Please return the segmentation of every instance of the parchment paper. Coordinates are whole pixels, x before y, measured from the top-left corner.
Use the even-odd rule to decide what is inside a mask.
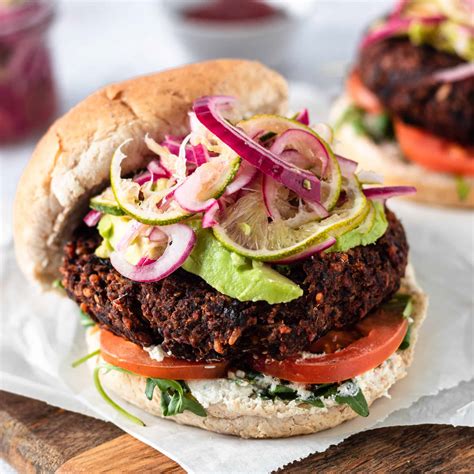
[[[127,407],[147,422],[147,428],[141,428],[124,421],[105,405],[94,389],[91,376],[86,367],[70,369],[71,361],[86,353],[82,329],[79,324],[77,307],[71,302],[54,294],[40,295],[26,282],[17,267],[13,253],[10,222],[10,202],[2,202],[2,229],[0,243],[1,323],[0,348],[0,388],[43,400],[53,405],[110,420],[129,433],[166,454],[191,472],[267,472],[340,442],[352,434],[377,426],[425,423],[447,423],[474,426],[472,394],[474,386],[473,382],[460,384],[473,379],[474,235],[474,213],[429,207],[395,200],[392,205],[406,227],[411,248],[411,258],[416,270],[419,283],[430,296],[429,314],[421,330],[414,362],[407,377],[390,390],[390,397],[375,401],[368,418],[359,418],[326,432],[291,439],[250,441],[214,434],[151,417],[132,407]],[[324,107],[322,101],[315,101],[316,107]]]

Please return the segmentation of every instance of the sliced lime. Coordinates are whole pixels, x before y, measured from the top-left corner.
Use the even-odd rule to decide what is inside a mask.
[[[226,208],[218,224],[213,229],[216,238],[227,248],[237,253],[257,260],[266,261],[278,260],[300,252],[309,246],[325,240],[331,236],[336,237],[358,226],[366,217],[370,210],[370,206],[356,177],[352,176],[348,178],[343,178],[343,189],[345,193],[345,200],[342,205],[333,209],[329,216],[321,220],[303,220],[294,226],[289,226],[286,220],[281,219],[273,220],[268,218],[264,201],[257,182],[254,191],[250,191],[233,204]]]
[[[122,210],[136,220],[143,223],[151,225],[166,225],[178,222],[188,217],[193,214],[186,211],[180,207],[174,199],[167,199],[172,192],[176,185],[176,181],[172,178],[168,179],[163,178],[154,183],[150,181],[140,185],[131,179],[125,179],[121,178],[121,163],[126,157],[121,149],[128,141],[122,144],[115,152],[111,164],[110,177],[112,190],[116,201]]]
[[[321,177],[321,203],[327,210],[331,210],[337,203],[341,189],[341,174],[338,162],[326,140],[317,133],[311,128],[306,126],[295,120],[277,115],[257,115],[236,125],[250,136],[253,137],[259,134],[272,132],[278,135],[290,129],[300,129],[308,132],[317,137],[329,156],[329,164],[325,176]]]
[[[90,206],[91,208],[106,214],[117,216],[125,215],[125,212],[121,209],[116,200],[111,187],[108,187],[107,189],[97,196],[93,197],[90,201]]]

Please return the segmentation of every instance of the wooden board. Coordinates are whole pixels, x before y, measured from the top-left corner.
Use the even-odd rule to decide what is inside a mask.
[[[165,456],[123,432],[111,424],[49,406],[41,402],[0,391],[0,455],[21,473],[75,473],[84,472],[91,473],[120,472],[183,473],[182,468]],[[474,428],[431,425],[414,426],[386,428],[368,431],[351,437],[339,445],[287,466],[279,471],[283,473],[334,472],[474,472]]]

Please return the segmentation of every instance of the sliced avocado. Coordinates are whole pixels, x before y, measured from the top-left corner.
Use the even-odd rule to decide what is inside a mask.
[[[374,243],[382,236],[383,236],[388,226],[383,203],[376,201],[370,202],[375,209],[375,218],[373,223],[370,227],[368,231],[364,221],[360,226],[338,237],[336,243],[326,252],[344,252],[354,247],[361,245],[368,245]]]
[[[201,277],[211,286],[220,292],[241,301],[264,301],[273,304],[291,301],[303,295],[303,291],[299,286],[264,263],[240,256],[222,246],[208,229],[199,229],[197,233],[197,242],[193,251],[183,265],[185,270]]]

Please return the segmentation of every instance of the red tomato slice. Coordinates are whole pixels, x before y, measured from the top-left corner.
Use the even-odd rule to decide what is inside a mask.
[[[115,366],[125,369],[142,376],[154,378],[163,378],[177,380],[210,379],[226,377],[228,362],[191,362],[170,357],[167,357],[161,362],[151,359],[148,353],[139,346],[116,335],[107,330],[101,329],[100,337],[101,355],[105,361]]]
[[[350,96],[356,105],[361,108],[370,113],[379,114],[384,111],[384,108],[375,94],[366,87],[362,82],[359,75],[356,70],[353,70],[349,76],[346,83],[346,88]]]
[[[399,120],[395,120],[394,125],[397,140],[405,156],[412,161],[417,163],[424,167],[435,171],[452,173],[464,175],[474,175],[474,148],[470,147],[462,147],[456,143],[445,140],[415,127],[407,125]]]
[[[375,368],[383,362],[398,349],[406,333],[408,326],[408,321],[399,314],[382,309],[365,318],[356,327],[362,336],[339,351],[327,354],[317,354],[313,357],[305,358],[291,358],[279,361],[262,357],[252,360],[253,369],[262,373],[290,381],[310,384],[331,383],[340,382],[354,377]]]

